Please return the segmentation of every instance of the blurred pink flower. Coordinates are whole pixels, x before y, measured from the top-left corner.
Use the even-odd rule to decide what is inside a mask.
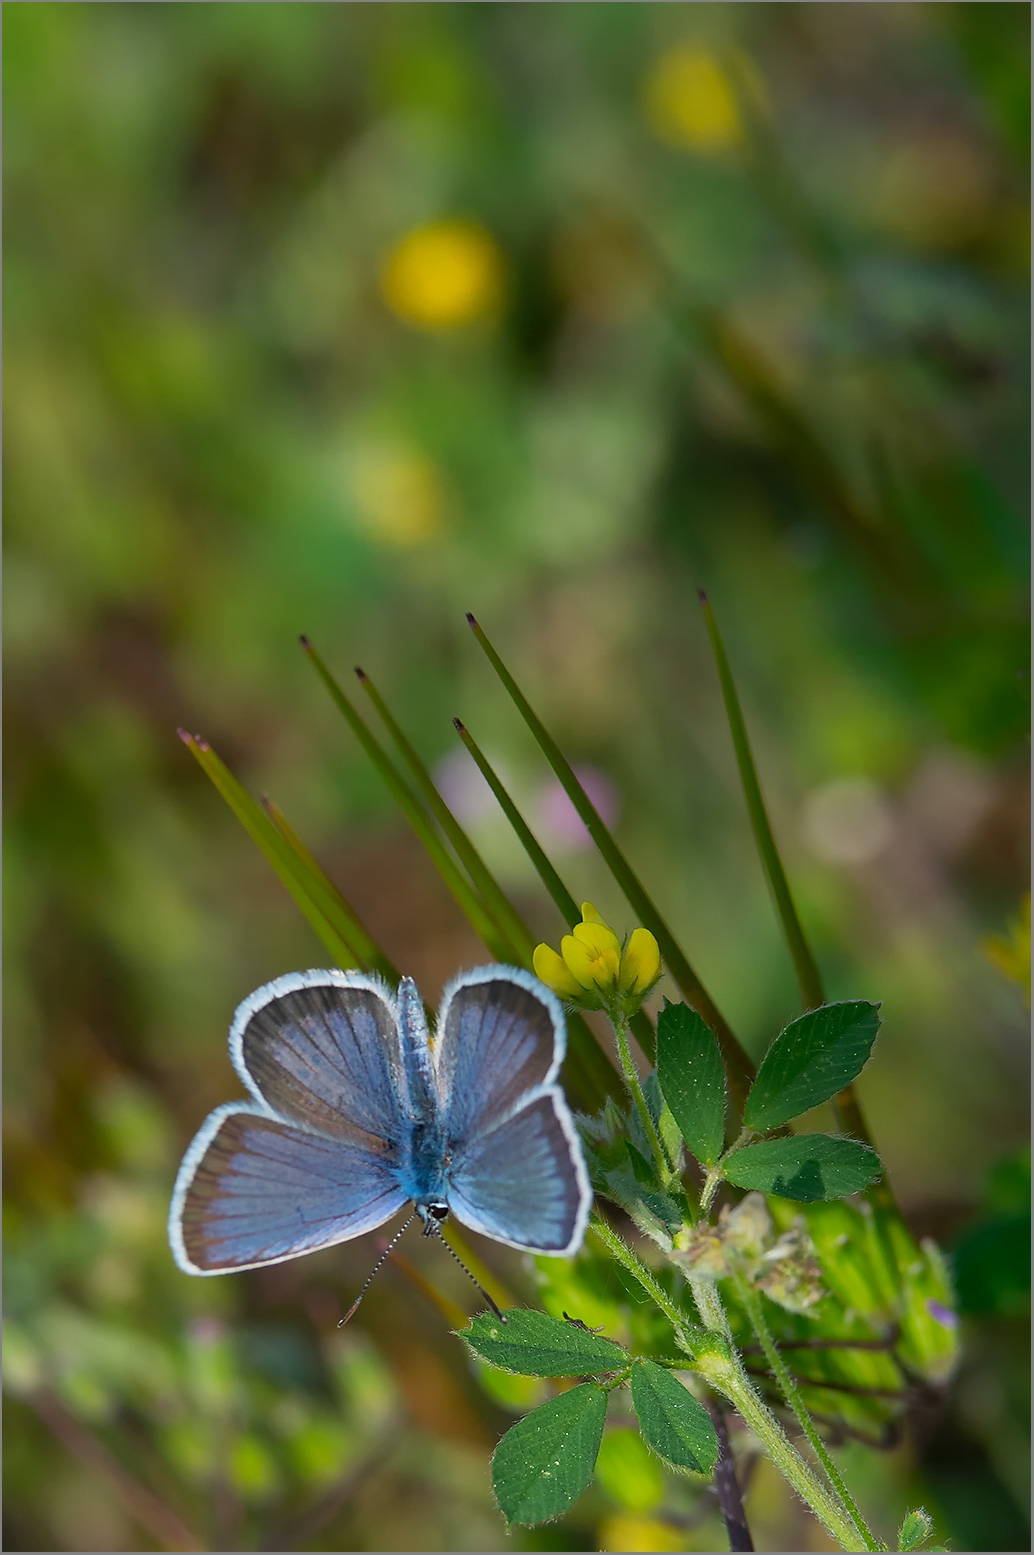
[[[543,845],[566,851],[580,851],[593,847],[589,833],[559,781],[553,778],[544,785],[538,796],[536,808]],[[578,766],[573,768],[581,784],[608,827],[613,826],[620,814],[621,806],[620,795],[612,780],[598,767]]]

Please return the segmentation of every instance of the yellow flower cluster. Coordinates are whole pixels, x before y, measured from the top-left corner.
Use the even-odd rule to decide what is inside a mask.
[[[582,919],[561,942],[560,954],[546,944],[539,944],[534,951],[533,964],[536,975],[565,1001],[587,1009],[617,1009],[627,1016],[635,1013],[661,974],[661,959],[657,942],[652,933],[644,928],[635,928],[624,947],[617,935],[590,902],[582,903]]]

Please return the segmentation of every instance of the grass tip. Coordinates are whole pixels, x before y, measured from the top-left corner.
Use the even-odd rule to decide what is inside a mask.
[[[203,752],[208,752],[211,748],[208,741],[199,736],[195,736],[195,742],[198,749]]]
[[[698,596],[701,604],[705,607],[709,605],[708,595],[704,589],[698,589]]]
[[[452,721],[457,731],[460,735],[465,735],[467,731],[462,721],[459,717],[454,717]]]
[[[479,625],[473,613],[468,611],[466,614],[466,620],[471,627],[477,629]]]
[[[193,743],[194,737],[189,731],[182,727],[178,727],[176,732],[181,741],[188,746]]]
[[[356,665],[354,668],[354,672],[356,676],[361,683],[365,683],[368,679],[368,678],[365,672],[360,666]]]
[[[299,642],[303,649],[307,652],[311,651],[311,644],[308,638],[305,634],[300,634],[299,638]]]

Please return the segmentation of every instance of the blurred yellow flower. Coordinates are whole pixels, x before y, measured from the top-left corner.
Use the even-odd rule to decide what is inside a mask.
[[[503,263],[499,248],[489,233],[474,223],[449,219],[408,232],[387,256],[381,271],[381,291],[389,307],[406,322],[428,330],[446,330],[494,312],[502,296]]]
[[[1025,992],[1029,1003],[1031,992],[1031,895],[1027,893],[1020,905],[1019,914],[1008,924],[1008,932],[1004,935],[986,937],[981,944],[986,956],[1005,976],[1018,983]]]
[[[604,1518],[599,1527],[599,1547],[605,1551],[663,1552],[680,1550],[686,1547],[684,1532],[656,1518],[626,1513],[617,1513]]]
[[[446,526],[447,506],[445,490],[437,467],[420,451],[401,446],[376,444],[361,449],[355,457],[351,472],[351,482],[360,517],[366,529],[378,540],[393,548],[408,549],[426,544],[438,538]]]
[[[561,940],[560,954],[544,943],[536,947],[532,958],[536,976],[561,997],[588,1009],[619,1007],[626,1014],[634,1013],[661,974],[661,958],[655,937],[645,928],[635,929],[624,946],[591,903],[582,903],[582,920]]]
[[[691,46],[679,46],[666,51],[655,64],[646,79],[644,95],[647,118],[655,134],[667,143],[705,153],[718,152],[740,144],[743,137],[743,126],[733,89],[726,75],[710,52]]]

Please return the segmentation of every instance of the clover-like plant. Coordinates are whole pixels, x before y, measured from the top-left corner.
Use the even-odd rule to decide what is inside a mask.
[[[776,1036],[756,1069],[564,757],[473,616],[468,618],[475,637],[584,823],[638,923],[623,939],[589,903],[577,904],[469,731],[456,719],[457,732],[487,781],[569,931],[557,948],[538,944],[437,790],[427,768],[364,671],[356,674],[400,759],[388,753],[310,644],[302,640],[312,664],[492,957],[533,971],[565,1001],[569,1036],[563,1081],[578,1118],[596,1202],[584,1248],[572,1259],[537,1258],[541,1310],[520,1308],[467,1247],[462,1254],[507,1316],[479,1315],[459,1331],[490,1393],[526,1413],[502,1438],[493,1457],[493,1489],[507,1523],[535,1525],[563,1515],[588,1485],[601,1452],[611,1395],[627,1389],[642,1441],[674,1473],[714,1482],[732,1549],[752,1549],[725,1418],[733,1410],[834,1540],[846,1550],[882,1550],[830,1454],[829,1442],[851,1435],[878,1447],[892,1440],[911,1398],[943,1386],[957,1358],[957,1336],[949,1280],[935,1244],[918,1245],[901,1216],[852,1087],[869,1059],[880,1027],[879,1004],[867,997],[828,1003],[774,842],[730,669],[710,605],[702,598],[753,832],[797,975],[804,1012]],[[203,739],[182,737],[263,851],[338,965],[399,975],[274,804],[254,802]],[[932,1520],[920,1508],[903,1519],[896,1547],[918,1549],[933,1534]],[[664,968],[683,997],[662,1007],[655,1026],[642,1006]],[[827,1101],[833,1105],[838,1133],[793,1132],[802,1114]],[[613,1029],[617,1067],[583,1016],[602,1010]],[[632,1246],[620,1217],[636,1227],[643,1244]],[[635,1041],[649,1070],[642,1077],[632,1053]],[[456,1308],[430,1291],[449,1316]]]

